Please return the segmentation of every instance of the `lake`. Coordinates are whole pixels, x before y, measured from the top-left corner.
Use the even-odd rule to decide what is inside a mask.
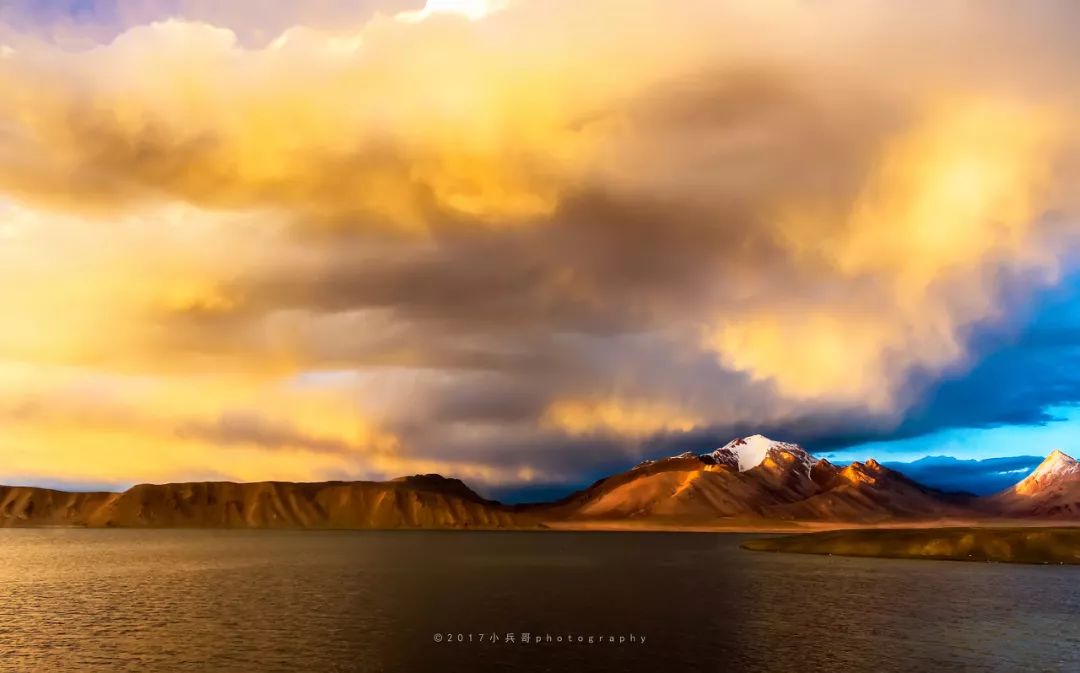
[[[523,532],[377,532],[0,529],[0,670],[27,671],[571,671],[914,671],[1080,671],[1080,568],[807,556],[747,552],[737,547],[747,536],[728,534]]]

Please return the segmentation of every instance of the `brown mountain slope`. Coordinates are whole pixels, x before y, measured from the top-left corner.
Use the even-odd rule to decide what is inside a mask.
[[[0,527],[67,525],[75,525],[88,519],[115,499],[117,494],[101,492],[70,492],[34,487],[0,486]]]
[[[613,519],[629,517],[666,516],[688,516],[698,518],[736,515],[752,511],[753,503],[772,500],[758,483],[740,478],[739,473],[729,467],[705,463],[697,456],[681,456],[653,462],[600,481],[553,508],[543,508],[550,515],[575,519]]]
[[[1080,518],[1080,462],[1056,449],[1029,475],[1014,486],[999,493],[979,500],[978,505],[986,511],[1004,516],[1022,518],[1044,518],[1059,519]]]
[[[768,514],[781,518],[806,519],[810,520],[879,521],[897,518],[916,518],[964,515],[968,510],[960,503],[940,492],[917,483],[898,472],[885,467],[872,459],[865,463],[855,462],[839,470],[830,464],[832,478],[827,477],[827,470],[822,470],[821,491],[801,501],[769,509]]]
[[[894,518],[920,518],[965,514],[965,508],[938,491],[923,486],[872,460],[839,468],[824,460],[818,460],[796,445],[756,436],[737,439],[715,452],[699,456],[690,454],[644,463],[630,471],[604,479],[551,508],[548,513],[571,519],[615,519],[631,517],[674,517],[705,520],[721,517],[752,517],[832,521],[878,521]]]
[[[480,498],[459,481],[431,474],[385,482],[336,482],[314,483],[268,482],[249,483],[207,482],[139,485],[121,493],[71,493],[26,487],[4,487],[0,492],[0,526],[69,525],[99,527],[310,528],[372,529],[377,528],[499,528],[535,525],[535,521],[504,506]]]
[[[481,498],[460,481],[435,475],[419,475],[386,482],[260,483],[205,482],[139,485],[121,493],[73,493],[33,487],[0,487],[0,527],[33,526],[380,529],[385,528],[513,528],[541,526],[545,522],[619,521],[628,519],[691,520],[708,525],[727,518],[877,523],[891,520],[953,517],[1080,518],[1080,463],[1059,452],[1052,453],[1035,472],[1014,487],[994,496],[968,501],[928,488],[872,460],[841,467],[813,457],[799,446],[756,435],[737,439],[709,454],[688,454],[642,463],[631,470],[602,479],[586,489],[554,503],[508,506]]]

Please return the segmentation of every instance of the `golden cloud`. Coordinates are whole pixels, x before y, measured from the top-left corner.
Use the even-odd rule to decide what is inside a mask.
[[[131,26],[107,43],[75,48],[0,29],[0,379],[4,407],[16,419],[0,445],[0,459],[20,474],[74,473],[80,451],[104,456],[77,474],[90,479],[166,478],[209,465],[235,478],[298,477],[437,469],[488,481],[540,479],[579,465],[582,442],[625,441],[851,411],[895,421],[912,401],[911,380],[967,365],[971,330],[1009,315],[1012,298],[1055,280],[1075,243],[1075,58],[1054,11],[952,4],[932,21],[892,3],[710,2],[484,0],[430,1],[424,9],[329,30],[298,25],[253,44],[242,30],[177,19]],[[332,391],[288,385],[310,372],[330,372],[353,383]],[[114,404],[65,393],[77,380],[105,380]]]
[[[787,205],[778,220],[784,243],[825,270],[830,268],[855,285],[858,278],[874,279],[873,288],[863,296],[844,295],[804,305],[767,307],[744,316],[726,314],[708,340],[728,365],[774,382],[784,394],[799,398],[835,398],[886,410],[896,407],[895,395],[905,373],[916,366],[936,370],[956,362],[965,354],[964,329],[997,313],[996,278],[986,276],[991,269],[1038,270],[1050,281],[1058,269],[1054,249],[1040,235],[1038,221],[1052,185],[1052,169],[1063,128],[1050,110],[994,101],[953,99],[926,110],[920,125],[884,146],[874,171],[839,227],[819,219],[810,206],[802,210]]]
[[[543,419],[545,424],[573,435],[594,434],[611,434],[632,438],[644,438],[660,432],[688,432],[703,424],[702,420],[680,411],[665,402],[632,401],[615,399],[599,400],[558,400],[547,409]]]

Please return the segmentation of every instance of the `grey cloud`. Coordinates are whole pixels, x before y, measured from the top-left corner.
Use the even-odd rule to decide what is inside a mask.
[[[293,450],[342,455],[359,455],[372,452],[371,448],[365,445],[351,443],[340,438],[324,437],[302,431],[289,423],[273,421],[251,412],[232,411],[223,413],[212,421],[190,420],[178,423],[173,427],[176,434],[183,438],[191,438],[226,446],[247,445],[274,451]]]
[[[822,35],[797,33],[791,44],[764,48],[688,66],[574,117],[571,132],[615,128],[597,150],[605,159],[579,175],[544,175],[558,187],[558,203],[551,214],[472,218],[437,202],[429,185],[410,177],[414,149],[398,137],[305,157],[308,181],[292,193],[273,183],[230,191],[231,163],[208,160],[220,149],[213,135],[174,139],[148,122],[134,138],[117,133],[110,115],[93,116],[75,105],[70,130],[87,161],[71,183],[45,186],[124,200],[161,192],[208,207],[274,206],[293,222],[273,262],[228,274],[223,287],[238,303],[227,311],[184,310],[155,313],[153,338],[163,351],[207,353],[227,359],[296,352],[303,367],[363,372],[354,394],[413,456],[518,468],[571,478],[594,475],[675,450],[716,447],[732,435],[758,431],[823,447],[906,430],[901,414],[943,374],[937,367],[900,373],[898,410],[867,410],[845,401],[788,399],[771,383],[725,367],[703,342],[712,321],[758,311],[787,318],[815,306],[843,319],[896,312],[881,296],[890,269],[838,270],[831,250],[807,250],[789,241],[774,220],[790,205],[820,210],[809,239],[829,241],[852,225],[847,217],[890,142],[919,121],[921,100],[949,84],[1073,106],[1076,54],[1061,26],[1073,7],[1048,3],[1026,13],[1010,3],[988,3],[977,11],[957,12],[958,3],[931,15],[885,3],[866,3],[867,24],[829,25],[835,6],[821,8]],[[630,439],[604,430],[575,435],[542,425],[545,411],[553,400],[576,397],[666,401],[703,420],[698,429]],[[315,452],[350,453],[357,447],[239,412],[180,427],[179,433],[232,445],[248,443],[272,450],[298,446]],[[408,195],[428,227],[422,234],[389,232],[374,214],[352,207],[351,195],[371,188],[378,171],[406,177]],[[1029,292],[1037,282],[988,263],[975,275],[1005,315]],[[948,296],[949,267],[925,287],[923,300]],[[955,325],[955,339],[966,342],[990,311]],[[541,160],[507,153],[525,172],[541,174]],[[1048,39],[1044,59],[1015,48]],[[805,335],[796,329],[782,337],[797,352]],[[289,14],[282,4],[269,14]]]

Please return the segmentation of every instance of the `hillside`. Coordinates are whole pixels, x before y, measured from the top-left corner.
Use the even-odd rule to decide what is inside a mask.
[[[377,528],[499,528],[536,524],[527,516],[514,513],[508,508],[481,498],[459,481],[431,474],[385,482],[335,482],[313,483],[268,482],[247,483],[207,482],[138,485],[121,493],[73,493],[30,487],[0,487],[0,527],[59,525],[101,527],[308,528],[372,529]]]
[[[0,527],[44,526],[376,529],[391,528],[516,528],[549,525],[587,527],[598,522],[632,528],[644,522],[682,527],[710,527],[735,522],[744,527],[759,522],[801,522],[869,525],[937,520],[969,521],[995,519],[1066,520],[1080,517],[1080,463],[1059,451],[1053,452],[1032,474],[1001,494],[980,498],[942,492],[923,485],[873,459],[841,466],[816,458],[800,446],[756,435],[737,439],[707,454],[686,453],[657,460],[646,460],[631,469],[603,479],[558,501],[525,505],[504,505],[481,497],[462,482],[437,475],[417,475],[384,482],[201,482],[137,485],[121,493],[71,492],[32,487],[0,486]]]
[[[1012,487],[992,496],[981,499],[980,506],[988,511],[1005,516],[1021,518],[1048,518],[1061,519],[1080,518],[1080,462],[1056,449],[1029,475]]]

